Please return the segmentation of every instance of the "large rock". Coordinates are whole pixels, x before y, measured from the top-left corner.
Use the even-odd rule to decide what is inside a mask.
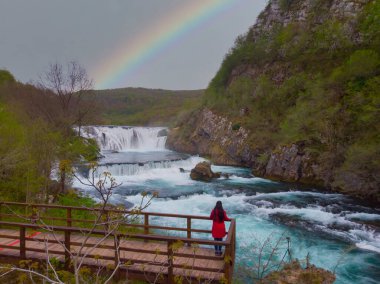
[[[201,181],[209,182],[213,179],[216,178],[220,178],[220,173],[214,173],[211,169],[211,165],[210,163],[205,161],[197,164],[193,170],[192,168],[190,175],[191,179]]]

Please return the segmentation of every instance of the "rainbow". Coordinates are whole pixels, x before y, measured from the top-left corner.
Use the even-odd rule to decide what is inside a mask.
[[[148,30],[142,31],[135,39],[119,44],[120,48],[116,50],[107,58],[95,69],[96,89],[106,89],[123,83],[125,78],[138,68],[148,61],[156,56],[166,48],[183,36],[203,23],[213,16],[225,10],[229,7],[237,2],[236,0],[189,0],[165,18],[159,19],[156,25],[152,25]]]

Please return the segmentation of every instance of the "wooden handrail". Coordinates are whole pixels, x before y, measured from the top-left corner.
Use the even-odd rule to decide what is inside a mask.
[[[144,228],[144,234],[149,234],[151,229],[167,230],[180,231],[187,232],[187,238],[191,238],[192,232],[199,233],[211,233],[211,230],[198,229],[192,228],[192,219],[205,220],[211,220],[206,216],[189,215],[149,212],[137,212],[129,210],[122,210],[110,208],[106,208],[104,211],[108,214],[110,212],[125,214],[142,215],[144,216],[144,224],[130,224],[126,223],[122,226],[131,227]],[[46,220],[57,220],[66,221],[67,226],[71,228],[73,222],[82,223],[91,223],[95,220],[82,219],[78,219],[72,218],[72,210],[85,211],[94,211],[99,212],[103,209],[97,208],[79,207],[73,206],[69,206],[46,204],[25,203],[15,202],[8,202],[0,201],[0,205],[10,205],[27,207],[34,208],[48,208],[61,209],[66,210],[66,218],[62,217],[54,217],[44,216],[43,219]],[[187,224],[186,228],[180,227],[173,227],[153,225],[149,225],[149,216],[165,217],[174,218],[182,218],[187,220]],[[22,217],[26,219],[30,219],[30,216],[20,215]],[[12,216],[11,214],[6,214],[2,213],[0,216]],[[17,218],[19,216],[13,216]]]
[[[150,234],[149,235],[129,233],[125,233],[117,232],[116,234],[121,237],[128,238],[139,239],[151,241],[169,241],[167,240],[176,241],[180,241],[185,243],[188,242],[196,244],[205,245],[220,245],[225,246],[230,243],[226,241],[217,241],[201,239],[194,239],[196,238],[189,239],[181,237],[173,236],[166,236]],[[73,233],[90,233],[94,235],[106,235],[108,232],[104,230],[99,230],[97,229],[93,230],[85,228],[81,228],[61,226],[52,226],[48,225],[49,230],[59,232],[63,232],[67,231]],[[37,224],[33,224],[13,222],[0,221],[0,225],[23,228],[36,229],[44,230],[43,226]]]
[[[167,255],[167,275],[168,283],[174,283],[173,268],[181,268],[179,265],[174,263],[174,256],[179,257],[190,257],[196,259],[223,260],[223,257],[197,254],[192,254],[174,251],[172,246],[178,241],[188,245],[203,245],[210,246],[219,245],[225,247],[225,251],[224,260],[230,260],[224,262],[223,272],[228,283],[231,283],[236,249],[236,223],[235,219],[231,219],[227,237],[225,241],[216,241],[207,239],[193,238],[192,233],[204,233],[211,234],[210,230],[194,228],[192,220],[210,220],[208,216],[203,216],[149,212],[144,212],[111,208],[106,209],[57,205],[47,204],[31,204],[16,202],[4,202],[0,201],[0,208],[2,208],[2,212],[0,212],[0,227],[15,228],[19,229],[19,238],[20,242],[18,247],[9,247],[6,245],[0,245],[0,248],[19,249],[19,254],[21,259],[25,259],[28,252],[44,252],[39,249],[26,246],[26,241],[39,241],[38,237],[32,237],[26,236],[26,229],[42,230],[48,233],[52,231],[60,233],[59,235],[63,238],[60,242],[64,244],[64,250],[51,252],[60,255],[64,255],[64,264],[67,269],[70,265],[70,249],[81,244],[72,240],[72,235],[76,233],[113,237],[114,241],[112,245],[108,244],[101,244],[96,247],[107,249],[115,250],[115,255],[106,259],[118,262],[120,257],[117,253],[116,249],[120,243],[121,238],[158,242],[165,242],[168,250],[156,253],[160,255]],[[139,215],[144,216],[142,224],[133,224],[123,223],[121,226],[143,228],[143,233],[138,233],[115,231],[110,236],[107,228],[109,213],[115,213]],[[89,223],[95,221],[87,219],[76,219],[74,211],[93,211],[102,213],[101,217],[106,219],[102,226],[93,229],[78,227],[72,223],[77,222]],[[150,224],[150,216],[176,218],[186,219],[186,227],[176,227],[162,226]],[[36,216],[34,208],[50,208],[66,210],[64,217]],[[4,214],[5,205],[26,207],[24,215]],[[186,233],[186,237],[159,235],[156,230],[172,230]],[[155,253],[146,249],[125,247],[120,246],[120,251],[128,251],[140,253]],[[43,220],[57,220],[66,225],[43,225],[39,224],[40,217]],[[200,271],[219,272],[218,269],[210,267],[196,267]],[[17,218],[25,221],[20,222],[12,221],[7,221],[2,217]],[[148,263],[148,262],[138,259],[131,259],[132,263]],[[0,236],[5,238],[18,239],[15,236],[7,235],[3,233]],[[28,217],[29,208],[32,208],[32,214]],[[97,257],[90,254],[86,257],[91,258]],[[87,248],[94,244],[85,244]],[[52,243],[58,243],[58,241],[51,240]],[[7,208],[12,212],[14,209]]]
[[[189,226],[185,228],[183,227],[173,227],[153,225],[149,225],[147,222],[148,225],[143,224],[123,223],[122,225],[127,227],[146,228],[148,229],[147,231],[144,231],[144,234],[149,234],[149,230],[150,229],[167,230],[181,231],[188,232],[187,237],[191,239],[191,232],[200,233],[206,233],[210,234],[212,230],[196,229],[192,229],[191,226],[191,222],[190,224],[190,228]],[[75,219],[73,218],[69,219],[62,217],[54,217],[44,216],[40,219],[43,219],[44,221],[48,220],[67,221],[67,226],[70,227],[73,222],[82,223],[94,223],[94,220],[84,219]],[[30,219],[30,216],[22,215],[16,216],[13,214],[0,214],[0,219],[1,221],[1,217],[9,217],[18,218],[28,220]],[[190,218],[187,220],[191,220]]]
[[[210,220],[208,216],[191,215],[179,214],[163,213],[143,211],[125,210],[116,209],[112,208],[105,208],[104,210],[101,208],[95,208],[97,207],[91,208],[87,207],[69,206],[58,205],[48,204],[26,203],[16,202],[8,202],[0,201],[0,205],[4,204],[5,205],[12,205],[28,207],[40,207],[45,208],[68,209],[74,210],[91,211],[106,211],[114,213],[120,213],[138,215],[147,215],[161,217],[180,218],[187,219],[187,218],[203,220]]]

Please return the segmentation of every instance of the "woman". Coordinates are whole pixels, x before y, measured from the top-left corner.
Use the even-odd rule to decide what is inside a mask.
[[[215,207],[212,211],[210,215],[210,219],[213,220],[212,231],[212,235],[215,241],[222,241],[226,234],[226,230],[224,221],[229,221],[231,220],[227,215],[223,208],[222,203],[221,201],[217,201]],[[221,245],[215,245],[215,255],[220,256],[222,255]]]

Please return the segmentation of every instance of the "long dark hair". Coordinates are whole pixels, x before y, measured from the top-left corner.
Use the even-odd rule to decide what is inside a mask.
[[[216,215],[218,212],[219,221],[223,221],[224,219],[224,210],[222,204],[222,202],[221,201],[217,201],[214,209],[214,219],[216,219]]]

